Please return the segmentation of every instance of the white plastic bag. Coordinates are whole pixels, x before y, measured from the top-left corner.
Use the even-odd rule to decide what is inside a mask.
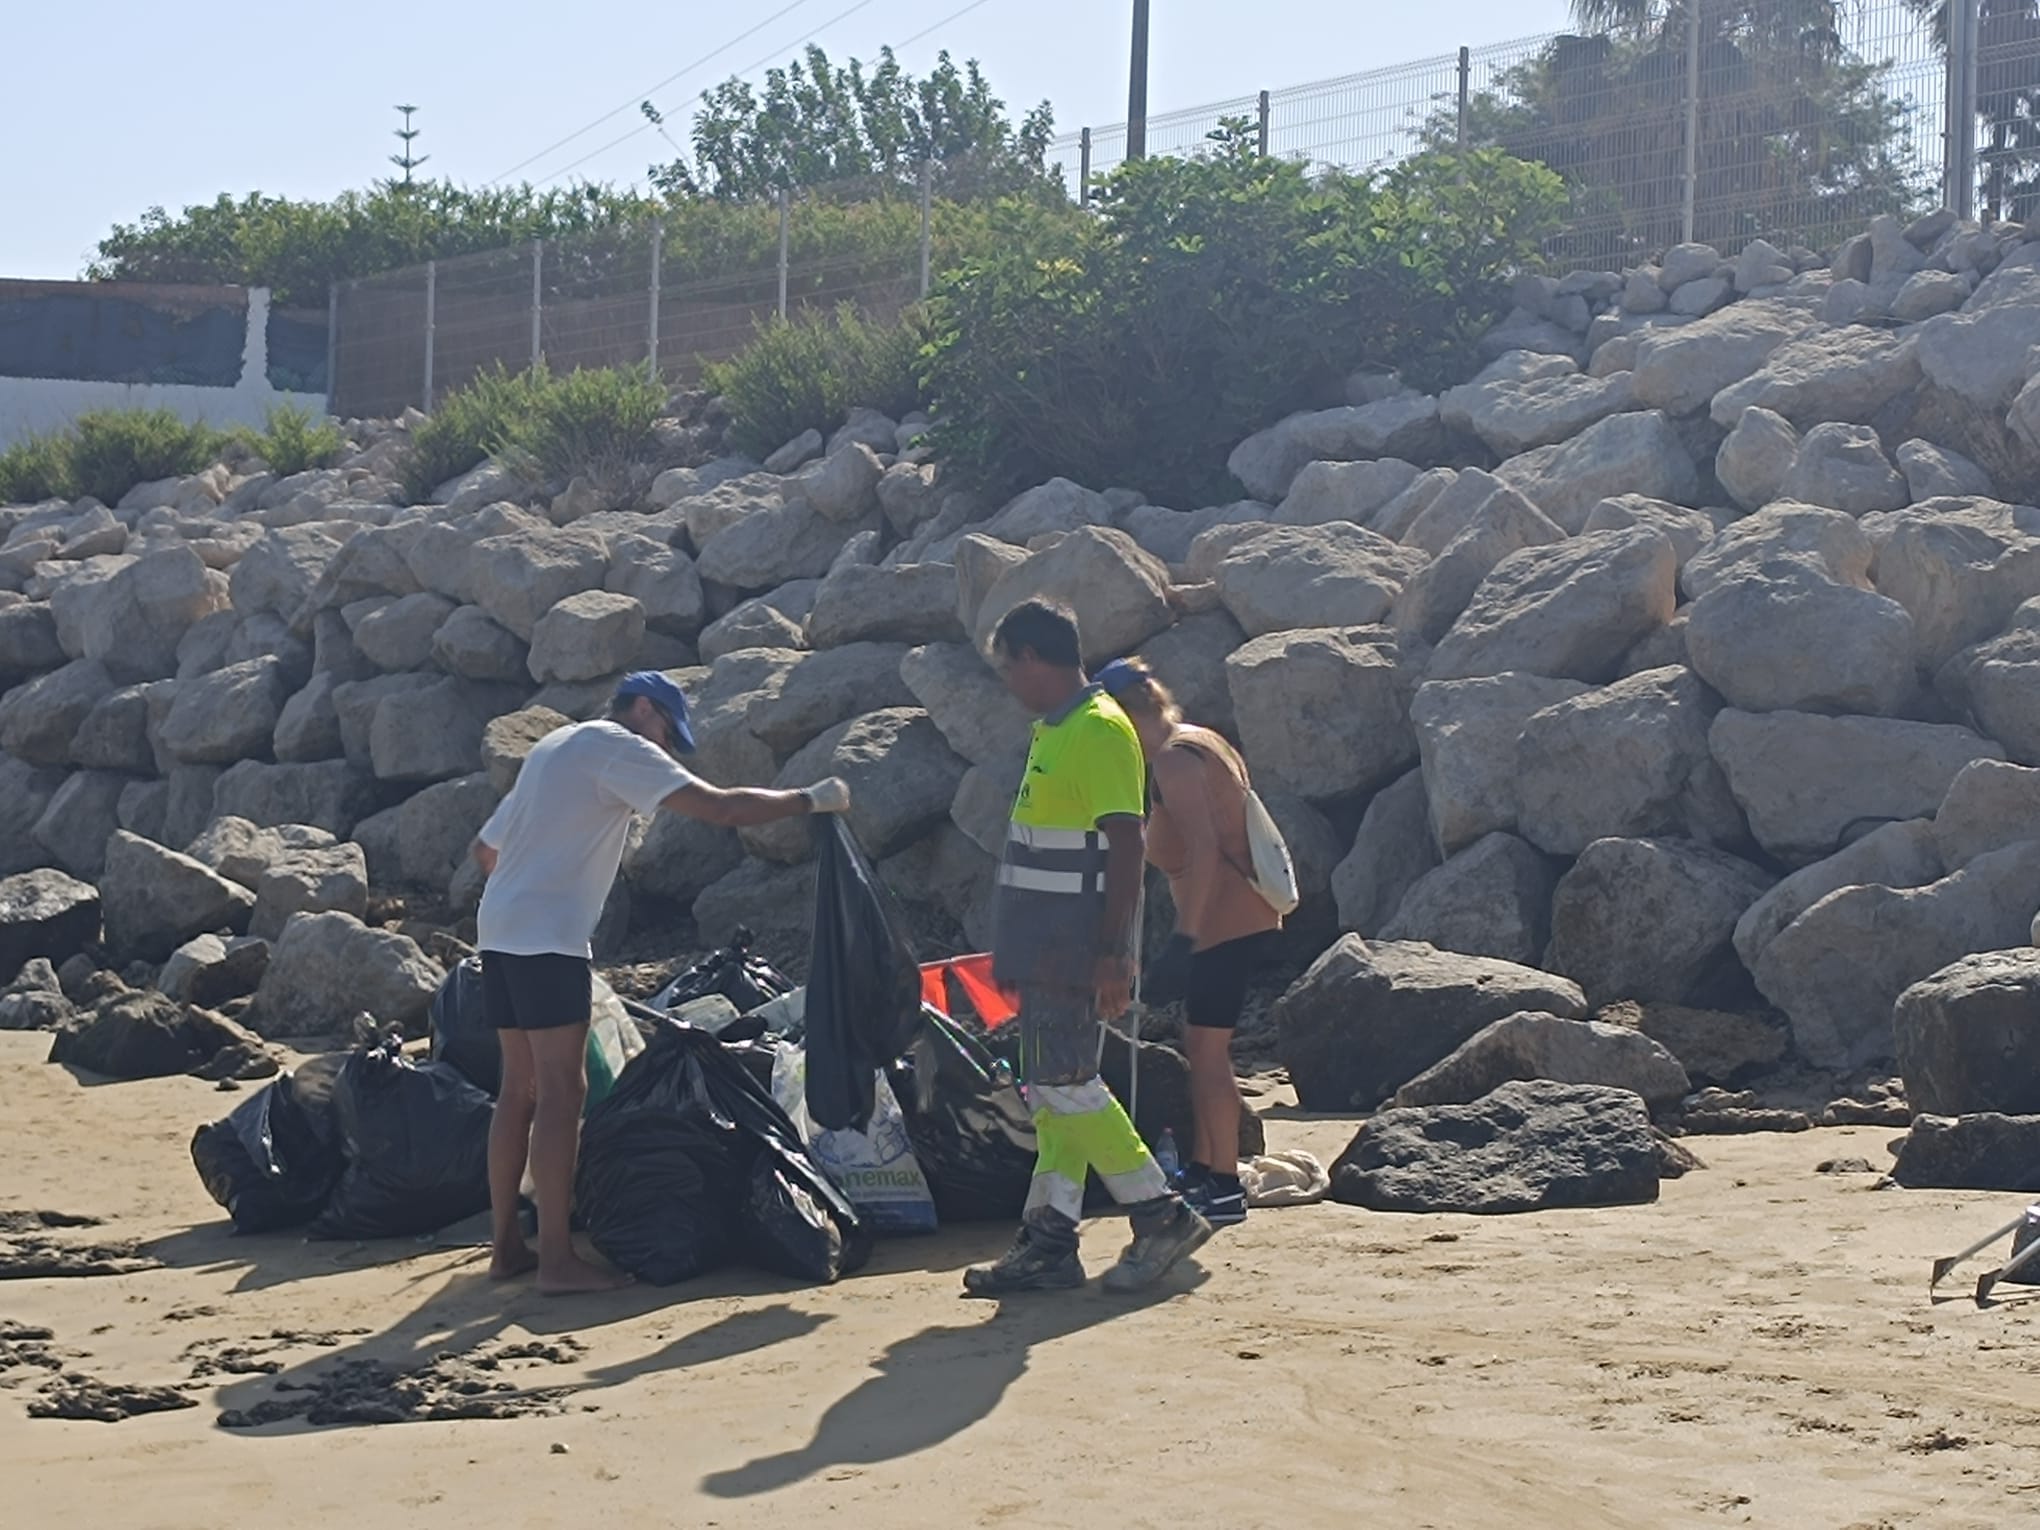
[[[806,1060],[803,1047],[781,1043],[771,1076],[773,1097],[805,1137],[811,1153],[877,1234],[885,1236],[934,1232],[938,1224],[932,1193],[911,1148],[904,1114],[883,1072],[877,1075],[873,1117],[866,1131],[816,1129],[805,1108]]]

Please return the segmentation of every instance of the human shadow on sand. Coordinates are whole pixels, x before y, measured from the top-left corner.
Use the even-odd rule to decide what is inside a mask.
[[[943,1443],[988,1417],[1027,1368],[1033,1348],[1167,1301],[1203,1283],[1207,1273],[1194,1268],[1175,1273],[1157,1289],[1134,1297],[1110,1297],[1094,1286],[1082,1291],[1030,1295],[1003,1300],[989,1319],[932,1326],[892,1344],[874,1364],[877,1373],[828,1408],[808,1445],[765,1457],[703,1478],[702,1490],[719,1498],[744,1498],[783,1489],[835,1467],[871,1465],[908,1456]]]

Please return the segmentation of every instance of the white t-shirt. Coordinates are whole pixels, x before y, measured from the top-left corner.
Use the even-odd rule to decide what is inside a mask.
[[[694,783],[695,778],[658,747],[612,721],[600,720],[558,729],[533,746],[512,789],[479,833],[480,840],[498,853],[497,867],[487,880],[478,915],[478,943],[482,950],[512,955],[556,954],[591,957],[591,939],[619,868],[633,815],[653,813],[668,794]]]

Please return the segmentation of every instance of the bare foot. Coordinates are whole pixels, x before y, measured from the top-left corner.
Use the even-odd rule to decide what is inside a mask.
[[[555,1266],[541,1267],[537,1284],[542,1296],[559,1296],[606,1292],[626,1288],[634,1283],[629,1276],[598,1268],[576,1257]]]
[[[507,1281],[530,1273],[538,1268],[539,1261],[536,1252],[527,1245],[521,1242],[511,1247],[494,1249],[489,1270],[489,1279],[496,1281]]]

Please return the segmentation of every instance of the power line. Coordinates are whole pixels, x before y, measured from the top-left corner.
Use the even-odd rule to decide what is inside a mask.
[[[639,125],[539,180],[541,184],[562,178],[577,168],[621,145],[645,130],[646,125]],[[789,46],[796,50],[806,45],[822,32],[869,6],[874,0],[857,0],[854,4],[815,28],[803,38]],[[745,68],[735,71],[733,77],[740,78],[783,57],[789,47],[780,47]]]
[[[896,50],[902,50],[941,30],[989,2],[989,0],[973,0],[970,4],[897,44],[892,45]]]
[[[595,118],[570,134],[514,165],[487,184],[497,184],[625,111],[632,110],[642,101],[703,66],[805,4],[809,0],[793,0],[778,11],[625,102]],[[565,172],[556,172],[552,179]]]

